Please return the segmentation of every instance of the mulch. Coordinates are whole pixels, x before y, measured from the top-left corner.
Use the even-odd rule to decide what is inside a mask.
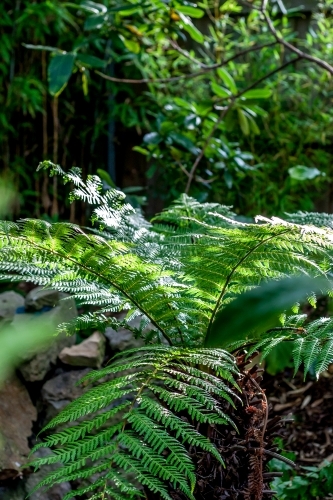
[[[287,372],[273,376],[265,375],[262,387],[266,389],[266,394],[271,407],[269,418],[279,415],[284,419],[293,419],[290,423],[283,426],[279,433],[283,439],[284,449],[295,453],[298,465],[320,465],[324,460],[333,461],[333,365],[330,365],[328,370],[321,375],[318,381],[309,377],[303,380],[303,374],[299,373],[293,378],[291,373]]]

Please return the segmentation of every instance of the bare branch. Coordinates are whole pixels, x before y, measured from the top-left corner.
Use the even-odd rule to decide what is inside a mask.
[[[200,61],[195,58],[187,51],[183,49],[173,40],[169,39],[169,42],[170,44],[175,50],[194,63],[198,65],[202,68],[207,68],[207,66]]]

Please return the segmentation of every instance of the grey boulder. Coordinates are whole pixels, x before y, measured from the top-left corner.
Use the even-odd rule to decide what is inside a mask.
[[[99,332],[94,332],[91,336],[79,344],[64,348],[59,354],[59,358],[63,363],[74,366],[98,368],[100,367],[103,361],[105,352],[105,337]]]
[[[27,352],[23,358],[22,363],[20,367],[20,371],[25,380],[31,382],[43,380],[50,368],[51,364],[55,364],[59,353],[66,347],[72,346],[75,342],[75,336],[67,336],[63,333],[55,336],[54,341],[46,348],[37,352]],[[58,304],[47,312],[40,313],[44,321],[48,323],[50,328],[55,331],[59,324],[73,320],[77,315],[77,311],[74,299],[70,298],[65,300],[60,300]],[[24,329],[27,322],[36,317],[33,313],[16,314],[11,326],[15,330]],[[61,299],[68,296],[65,294],[59,294]]]
[[[16,376],[6,380],[0,389],[0,480],[3,480],[18,477],[21,466],[26,463],[30,450],[28,446],[28,438],[32,433],[32,422],[37,420],[37,412],[31,401],[30,397],[25,387]]]
[[[11,321],[14,317],[15,313],[18,308],[23,307],[25,302],[23,297],[19,294],[13,291],[8,291],[0,294],[0,326]]]

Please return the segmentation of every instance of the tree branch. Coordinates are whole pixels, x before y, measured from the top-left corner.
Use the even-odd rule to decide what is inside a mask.
[[[177,82],[183,79],[189,79],[204,75],[209,72],[213,71],[246,54],[260,50],[266,47],[270,47],[279,42],[274,41],[264,44],[250,47],[239,52],[219,63],[210,66],[201,64],[202,69],[196,72],[185,74],[178,76],[166,78],[156,78],[158,79],[150,78],[135,79],[119,78],[110,76],[103,73],[97,70],[93,71],[98,75],[107,80],[118,83],[139,84],[151,84],[168,83]],[[179,47],[183,56],[189,58],[193,62],[199,64],[198,60],[193,60],[193,58]],[[171,44],[175,50],[179,50],[172,44]]]
[[[267,11],[268,0],[263,0],[260,10],[265,19],[267,25],[269,29],[275,38],[277,42],[296,54],[297,54],[299,58],[305,59],[312,62],[321,67],[327,71],[333,76],[333,66],[318,58],[302,51],[282,38],[278,33],[275,28],[271,18]]]

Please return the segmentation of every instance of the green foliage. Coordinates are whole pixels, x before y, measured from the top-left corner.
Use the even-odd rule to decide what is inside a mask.
[[[279,315],[294,302],[300,299],[300,293],[303,293],[303,299],[317,288],[318,291],[327,284],[324,280],[316,282],[313,278],[302,276],[294,279],[286,278],[282,280],[270,282],[244,293],[226,307],[218,312],[213,325],[206,338],[206,346],[227,346],[239,339],[245,340],[249,334],[254,339],[256,331],[263,332],[276,325]],[[238,313],[241,309],[243,312],[241,316]]]
[[[333,463],[326,461],[319,466],[302,466],[297,472],[288,465],[273,458],[270,464],[271,470],[283,472],[282,478],[275,478],[271,485],[273,489],[277,492],[276,497],[279,500],[302,500],[306,498],[312,499],[323,498],[333,493]],[[289,453],[287,458],[295,459],[295,455]]]
[[[194,7],[181,0],[169,2],[91,1],[19,2],[13,10],[11,1],[7,0],[0,6],[2,63],[0,69],[2,111],[0,115],[0,140],[4,150],[3,160],[5,168],[26,177],[24,182],[16,181],[23,197],[31,200],[37,190],[37,208],[25,205],[26,212],[55,214],[60,208],[50,202],[53,190],[24,173],[42,157],[82,166],[85,173],[91,174],[104,163],[105,137],[113,120],[117,121],[116,140],[123,141],[121,126],[135,130],[134,150],[149,160],[148,177],[154,177],[152,190],[168,202],[186,191],[201,201],[209,200],[235,206],[236,213],[280,214],[285,211],[310,210],[316,198],[320,197],[331,175],[332,154],[329,147],[332,136],[332,112],[329,104],[330,76],[307,62],[298,61],[277,71],[281,64],[293,61],[285,47],[276,43],[256,8],[247,10],[237,1],[213,3],[206,0]],[[302,38],[297,30],[303,15],[301,2],[290,10],[281,9],[275,1],[268,4],[271,17],[281,36],[303,50],[324,60],[331,60],[332,50],[328,41],[332,36],[330,3],[325,1],[313,6],[313,16]],[[201,153],[201,159],[192,175],[192,169]],[[40,140],[35,141],[36,130],[41,131]],[[54,105],[54,96],[58,96],[58,108]],[[124,181],[119,175],[118,185]]]
[[[287,308],[303,295],[308,284],[307,276],[322,277],[321,291],[330,289],[329,275],[332,261],[332,230],[276,219],[257,218],[257,223],[241,223],[227,207],[197,201],[184,195],[149,223],[127,203],[124,194],[113,188],[103,191],[101,179],[92,175],[84,182],[76,166],[66,173],[57,165],[43,162],[39,169],[51,168],[51,172],[73,185],[71,199],[85,200],[94,206],[92,218],[99,227],[87,233],[74,224],[27,219],[16,223],[0,222],[0,266],[2,280],[26,280],[71,293],[79,303],[92,305],[94,310],[58,327],[70,334],[82,328],[126,327],[145,341],[146,347],[121,353],[105,368],[89,373],[84,380],[94,386],[63,410],[43,431],[57,430],[36,447],[50,447],[54,452],[49,457],[33,460],[34,467],[59,462],[62,467],[45,478],[40,485],[45,487],[61,481],[94,478],[78,490],[67,495],[66,499],[88,493],[94,498],[139,498],[145,488],[169,500],[171,487],[180,489],[187,498],[194,498],[195,470],[188,447],[200,448],[223,464],[223,458],[197,424],[234,425],[228,414],[228,406],[237,403],[237,366],[232,350],[248,348],[249,353],[260,347],[265,355],[276,345],[287,340],[294,347],[296,367],[303,361],[306,373],[313,365],[318,375],[333,358],[332,346],[333,322],[325,318],[303,326],[304,316],[280,317],[284,324],[267,331],[267,322],[248,325],[247,307],[257,317],[251,299],[259,294],[264,302],[267,291],[283,289],[285,296],[273,310],[272,317],[283,308]],[[237,342],[229,343],[233,319],[221,323],[224,313],[238,304],[236,315],[245,310],[243,322],[238,324],[239,329],[244,328],[244,338],[237,333]],[[291,293],[288,281],[256,288],[260,283],[293,276],[299,277],[289,282],[299,289]],[[126,310],[125,320],[117,320],[111,313]],[[131,320],[137,316],[141,317],[140,327],[132,327]],[[254,288],[248,301],[245,292]],[[309,293],[309,299],[313,303],[313,294]]]

